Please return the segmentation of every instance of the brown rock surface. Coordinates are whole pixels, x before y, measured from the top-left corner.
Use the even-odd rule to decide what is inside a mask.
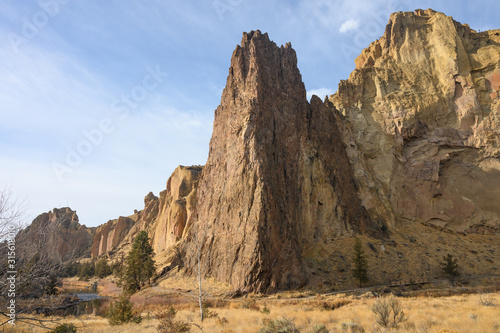
[[[352,287],[351,254],[353,235],[360,235],[367,248],[372,282],[381,284],[397,279],[440,278],[439,263],[445,253],[452,253],[463,260],[464,272],[471,274],[494,274],[499,260],[500,200],[499,124],[500,110],[500,30],[478,33],[441,13],[418,10],[392,14],[383,37],[368,46],[356,60],[356,68],[347,80],[341,82],[337,93],[324,102],[314,96],[308,104],[295,53],[290,44],[279,47],[258,30],[246,33],[234,52],[220,106],[216,110],[208,160],[205,167],[178,167],[169,178],[166,189],[157,197],[151,193],[146,196],[144,209],[130,217],[135,223],[122,218],[101,226],[94,240],[92,255],[127,253],[136,234],[145,229],[152,240],[157,262],[164,266],[172,262],[172,253],[181,254],[186,273],[195,274],[199,257],[205,274],[238,289],[262,292],[294,288],[304,285]]]
[[[298,68],[296,54],[289,43],[279,48],[258,30],[245,34],[233,54],[229,74],[220,105],[215,112],[214,127],[208,160],[204,168],[198,189],[196,214],[193,218],[194,226],[188,240],[186,263],[188,267],[196,267],[199,245],[207,272],[221,281],[228,282],[236,288],[260,291],[299,287],[305,283],[307,277],[302,266],[302,259],[310,244],[326,241],[337,235],[377,230],[364,210],[358,197],[349,162],[331,111],[317,98],[309,105]]]
[[[92,249],[92,256],[102,255],[111,251],[125,255],[127,254],[134,239],[138,232],[144,230],[148,232],[155,253],[159,255],[182,239],[188,221],[196,204],[196,191],[198,180],[201,175],[202,167],[198,166],[178,166],[168,180],[166,186],[166,190],[161,192],[159,198],[150,192],[144,199],[144,209],[127,218],[121,217],[117,220],[110,221],[106,224],[98,228]],[[163,257],[158,257],[159,263],[163,264]]]
[[[156,253],[166,250],[180,240],[183,236],[186,229],[186,224],[192,213],[196,205],[196,191],[199,179],[202,172],[202,167],[193,166],[189,167],[179,166],[172,174],[167,183],[167,189],[160,194],[159,207],[159,212],[154,225],[151,229],[153,247]]]
[[[27,228],[19,232],[16,243],[17,253],[20,259],[31,257],[35,252],[39,254],[41,258],[47,258],[54,263],[60,263],[77,258],[84,255],[89,255],[89,250],[91,246],[95,228],[88,228],[84,225],[80,225],[76,212],[67,207],[58,209],[55,208],[51,211],[38,215]]]
[[[372,219],[385,221],[394,227],[405,220],[441,226],[452,230],[477,232],[499,230],[500,198],[499,126],[500,108],[499,90],[500,70],[500,29],[478,33],[439,12],[418,10],[414,12],[400,12],[392,14],[384,35],[365,49],[356,60],[356,68],[347,80],[340,83],[338,92],[329,98],[342,114],[336,116],[343,119],[341,129],[351,164],[356,165],[355,179],[361,193],[362,200]]]
[[[130,218],[121,216],[117,219],[108,221],[107,223],[98,227],[95,234],[91,250],[91,254],[93,258],[97,257],[113,250],[124,240],[132,226],[134,225],[135,221]]]

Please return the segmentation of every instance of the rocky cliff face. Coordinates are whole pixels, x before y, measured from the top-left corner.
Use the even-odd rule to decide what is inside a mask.
[[[98,227],[95,234],[91,250],[91,254],[93,258],[97,257],[111,251],[117,247],[125,238],[133,225],[134,225],[135,221],[130,218],[121,216],[117,219],[108,221],[107,223]]]
[[[136,234],[141,230],[148,231],[160,265],[168,265],[173,247],[187,273],[196,274],[199,260],[204,274],[228,283],[235,289],[263,292],[336,282],[340,286],[348,286],[353,277],[349,269],[353,235],[360,235],[370,248],[369,258],[373,283],[380,283],[403,278],[435,278],[444,251],[459,254],[473,274],[492,274],[499,259],[497,237],[464,234],[469,233],[498,235],[500,228],[500,165],[499,159],[500,75],[500,30],[478,33],[441,13],[419,10],[392,14],[383,36],[368,47],[356,60],[356,68],[347,80],[341,82],[337,93],[323,102],[315,96],[308,102],[297,64],[297,57],[290,44],[279,47],[258,30],[246,33],[234,52],[220,106],[216,110],[208,160],[205,167],[178,167],[167,182],[167,189],[157,197],[151,193],[146,196],[144,209],[130,217],[133,221],[121,218],[100,227],[94,239],[92,255],[127,253]]]
[[[77,258],[84,255],[89,255],[89,250],[92,244],[92,239],[95,232],[95,228],[88,228],[84,225],[80,225],[76,211],[66,208],[57,209],[41,214],[25,229],[19,232],[16,243],[17,251],[20,259],[29,258],[36,253],[40,254],[40,258],[47,259],[54,263],[60,263]]]
[[[105,254],[113,255],[114,253],[127,254],[134,239],[138,232],[143,230],[147,231],[159,262],[163,263],[162,259],[163,253],[182,239],[185,233],[187,223],[196,205],[196,192],[198,181],[201,175],[202,167],[198,166],[179,166],[168,179],[165,190],[161,192],[159,198],[150,192],[144,199],[144,209],[129,217],[120,217],[119,219],[110,221],[106,224],[98,227],[92,246],[92,256],[96,257]]]
[[[198,182],[202,172],[202,168],[195,166],[187,167],[179,166],[173,173],[167,182],[166,190],[160,193],[159,204],[159,212],[154,224],[151,229],[152,241],[156,253],[163,252],[183,238],[186,230],[187,221],[189,220],[196,206],[196,193]]]
[[[330,240],[333,236],[376,231],[378,226],[371,221],[358,198],[350,164],[332,114],[317,98],[309,105],[298,68],[296,54],[290,44],[279,47],[258,30],[244,34],[242,41],[233,54],[227,82],[220,105],[215,112],[214,127],[208,160],[204,168],[198,189],[196,214],[193,218],[193,228],[188,242],[187,267],[195,267],[198,256],[202,256],[208,273],[241,289],[268,291],[278,288],[293,288],[304,284],[307,278],[303,268],[303,255],[311,244]]]
[[[405,221],[431,224],[457,231],[489,233],[498,232],[500,225],[500,163],[499,159],[500,75],[500,30],[478,33],[439,12],[416,10],[418,11],[392,14],[384,35],[365,49],[356,60],[356,68],[347,80],[340,83],[338,92],[329,99],[342,114],[336,116],[342,123],[341,129],[350,162],[356,166],[355,178],[364,204],[373,219],[383,220],[393,227]]]

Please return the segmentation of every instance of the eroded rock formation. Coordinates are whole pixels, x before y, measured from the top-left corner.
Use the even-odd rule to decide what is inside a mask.
[[[107,223],[98,227],[95,234],[93,241],[91,252],[92,257],[95,258],[101,255],[111,251],[114,249],[124,240],[132,226],[133,226],[135,222],[132,218],[120,216],[118,219],[108,221]]]
[[[356,68],[347,80],[341,82],[337,93],[322,101],[314,95],[309,103],[297,64],[297,56],[290,44],[279,47],[258,30],[246,33],[234,52],[220,106],[216,110],[208,160],[205,167],[178,167],[168,180],[166,188],[158,197],[150,193],[146,196],[144,209],[127,218],[122,217],[98,228],[91,255],[126,254],[136,234],[143,229],[148,232],[160,265],[168,265],[172,251],[187,273],[196,274],[200,259],[203,275],[212,276],[236,289],[263,292],[300,287],[306,283],[349,285],[352,275],[349,269],[353,235],[359,235],[368,241],[374,282],[381,283],[392,279],[420,277],[434,278],[444,251],[461,250],[473,274],[491,273],[498,260],[495,250],[476,246],[483,243],[498,247],[496,238],[477,235],[462,236],[466,233],[498,235],[500,228],[500,30],[478,33],[439,12],[419,10],[392,14],[383,36],[368,47],[356,60]],[[66,243],[54,236],[50,247],[58,257],[70,249],[79,249],[78,241],[68,235]],[[41,225],[54,218],[47,215],[36,222]],[[70,210],[66,209],[70,226],[75,224]],[[82,233],[82,245],[88,237],[84,230],[68,234]],[[488,264],[475,263],[476,258],[483,258]]]
[[[351,163],[356,165],[355,177],[365,206],[373,219],[384,220],[393,227],[405,220],[436,225],[457,231],[494,233],[500,226],[500,163],[499,159],[500,79],[500,29],[478,33],[439,12],[418,10],[414,12],[400,12],[392,14],[384,35],[365,49],[356,60],[356,68],[347,80],[340,83],[338,92],[329,99],[343,115],[341,128]]]
[[[95,228],[88,228],[84,225],[80,225],[76,212],[67,207],[58,209],[55,208],[47,213],[43,213],[34,219],[30,226],[20,232],[16,237],[17,254],[21,260],[30,258],[37,253],[41,261],[47,259],[53,263],[61,263],[70,260],[76,259],[84,255],[88,255],[92,244],[92,239],[95,232]]]
[[[196,192],[198,181],[201,175],[202,167],[198,166],[178,166],[167,181],[166,190],[162,191],[158,197],[151,192],[144,198],[144,209],[129,217],[121,217],[117,220],[113,220],[98,228],[92,248],[92,256],[96,257],[113,251],[126,256],[137,233],[143,230],[147,231],[156,254],[161,256],[163,251],[167,250],[184,237],[186,225],[196,205]],[[157,259],[162,263],[162,258]]]
[[[237,288],[262,291],[270,291],[279,288],[293,288],[303,285],[307,278],[302,266],[303,256],[310,244],[326,241],[336,236],[367,232],[377,232],[377,228],[361,205],[353,179],[352,170],[332,113],[319,99],[315,98],[312,105],[307,102],[305,88],[298,69],[296,54],[289,43],[279,47],[259,30],[244,34],[242,41],[233,53],[229,74],[220,105],[215,112],[214,127],[208,160],[204,168],[198,191],[196,215],[193,219],[194,227],[189,241],[186,261],[188,267],[194,267],[200,251],[208,272],[219,280],[228,282]]]

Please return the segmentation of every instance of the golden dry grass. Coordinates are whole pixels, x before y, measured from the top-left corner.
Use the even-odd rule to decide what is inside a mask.
[[[176,319],[201,325],[204,332],[249,333],[258,332],[267,318],[272,320],[284,317],[292,321],[301,332],[311,333],[314,325],[320,323],[324,324],[330,332],[343,332],[343,328],[356,325],[371,333],[376,318],[371,309],[376,298],[360,298],[343,295],[326,297],[318,297],[316,299],[300,300],[259,299],[254,301],[244,300],[217,302],[213,304],[222,307],[212,309],[218,314],[218,318],[208,318],[201,324],[198,310],[195,304],[180,304]],[[500,332],[500,292],[488,294],[489,300],[496,306],[488,306],[481,304],[479,295],[475,294],[441,297],[421,297],[399,298],[408,320],[398,327],[398,332],[460,332],[487,333]],[[105,318],[91,316],[56,318],[64,322],[72,322],[79,327],[78,332],[104,332],[108,333],[119,332],[156,332],[155,327],[159,322],[153,318],[147,318],[148,313],[160,312],[162,305],[145,304],[141,307],[145,318],[141,324],[130,324],[119,326],[109,326]],[[19,324],[14,332],[44,332],[42,330]],[[262,311],[265,306],[271,312],[267,314]],[[199,328],[193,327],[193,332],[199,332]]]

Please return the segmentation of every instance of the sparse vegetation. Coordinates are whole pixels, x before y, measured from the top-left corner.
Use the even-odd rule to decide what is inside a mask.
[[[292,318],[296,330],[305,333],[310,333],[324,325],[329,332],[364,332],[368,333],[381,332],[471,332],[491,333],[500,331],[500,307],[480,305],[477,293],[437,297],[424,296],[424,292],[418,297],[397,298],[404,310],[406,321],[399,323],[397,328],[384,328],[378,325],[373,328],[376,318],[371,309],[380,298],[359,298],[344,294],[327,296],[321,301],[310,299],[280,300],[276,299],[256,300],[257,305],[263,308],[265,304],[271,311],[270,315],[248,309],[241,308],[241,300],[232,300],[217,307],[219,318],[209,318],[201,322],[198,315],[199,310],[196,302],[187,296],[181,300],[177,294],[162,295],[151,294],[150,289],[134,295],[130,300],[136,304],[134,310],[140,309],[141,297],[145,298],[149,304],[141,312],[153,311],[156,313],[170,310],[170,304],[175,304],[176,314],[172,319],[182,332],[201,332],[198,326],[208,333],[213,332],[256,332],[267,327],[269,321],[275,322],[277,319]],[[114,333],[123,332],[137,332],[141,333],[154,332],[162,320],[157,315],[144,318],[141,324],[130,323],[117,326],[110,326],[107,318],[89,317],[84,320],[85,328],[81,331]],[[323,302],[335,303],[349,300],[349,306],[337,307],[333,310],[323,306]],[[81,326],[81,317],[65,317],[62,322],[72,323],[76,326]],[[487,294],[493,304],[500,304],[500,292],[491,292]],[[19,321],[19,331],[45,332],[48,330],[32,329]],[[169,332],[166,328],[163,332]]]
[[[329,331],[326,327],[325,325],[320,323],[321,324],[315,324],[312,329],[312,333],[329,333]]]
[[[49,332],[50,333],[76,333],[77,331],[76,327],[72,324],[63,323],[55,328],[55,329]]]
[[[167,311],[157,314],[156,317],[159,321],[159,325],[157,327],[158,332],[163,333],[182,333],[190,331],[191,326],[188,322],[178,321],[174,320],[175,316],[176,316],[177,312],[174,307],[170,307]]]
[[[292,320],[289,319],[285,317],[273,320],[264,320],[264,327],[262,327],[259,331],[259,333],[300,333],[300,332],[296,327]]]
[[[391,296],[382,298],[377,300],[372,307],[372,311],[376,316],[376,321],[380,326],[385,327],[393,327],[403,322],[407,319],[403,310],[402,311],[401,302],[397,298],[392,295]]]
[[[361,287],[363,283],[369,282],[368,273],[368,265],[365,253],[363,249],[363,246],[359,238],[355,238],[355,242],[353,248],[353,262],[354,264],[353,277],[357,279],[359,283],[359,287]]]
[[[451,255],[452,254],[446,254],[448,255],[444,256],[443,260],[440,264],[442,268],[443,272],[443,273],[448,275],[452,278],[456,277],[460,275],[459,269],[458,260]]]
[[[111,304],[109,308],[107,317],[110,325],[120,325],[125,323],[132,322],[140,323],[142,317],[138,316],[135,316],[132,309],[133,306],[128,297],[122,295],[118,301]]]

